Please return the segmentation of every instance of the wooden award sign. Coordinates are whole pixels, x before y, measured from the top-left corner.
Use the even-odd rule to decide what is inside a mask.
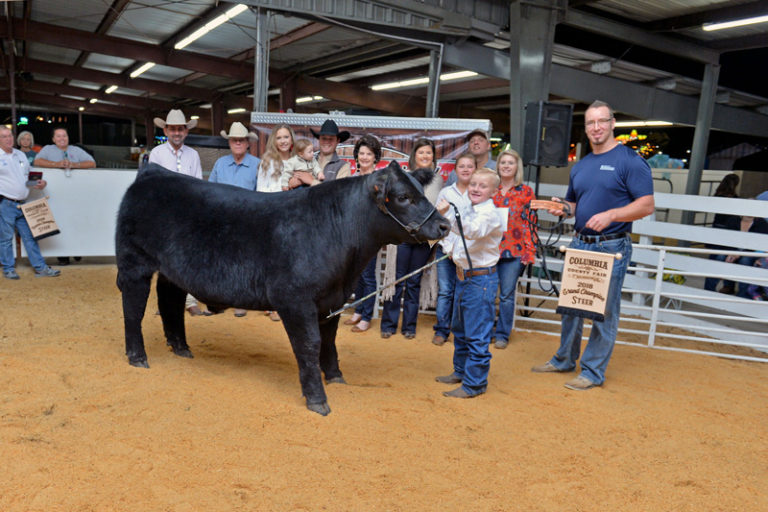
[[[56,223],[47,201],[46,197],[17,206],[22,210],[22,211],[32,233],[34,239],[38,240],[61,233]]]
[[[567,248],[565,252],[564,265],[557,311],[558,314],[568,314],[591,319],[595,321],[603,321],[611,277],[612,269],[616,255],[611,253],[589,251]]]

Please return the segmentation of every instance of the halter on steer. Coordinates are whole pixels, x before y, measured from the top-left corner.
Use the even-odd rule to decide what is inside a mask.
[[[386,204],[388,201],[387,195],[388,189],[387,185],[389,180],[387,177],[382,193],[384,200],[377,202],[377,205],[380,210],[389,216],[398,224],[402,227],[415,239],[420,243],[423,242],[416,238],[416,234],[427,221],[437,210],[435,206],[430,203],[430,210],[421,222],[417,223],[415,221],[405,224],[401,221],[387,208]],[[424,193],[422,185],[407,172],[403,172],[411,182],[422,194]]]

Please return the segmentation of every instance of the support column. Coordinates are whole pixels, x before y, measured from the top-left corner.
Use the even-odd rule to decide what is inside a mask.
[[[211,115],[212,135],[218,135],[223,128],[224,130],[224,105],[222,99],[217,99],[211,102]]]
[[[255,9],[257,16],[256,45],[254,49],[254,87],[253,110],[257,112],[267,112],[267,96],[269,84],[269,77],[268,73],[269,65],[269,20],[270,12],[259,7]]]
[[[144,118],[145,126],[146,148],[149,152],[154,146],[154,123],[152,114],[150,111],[146,111]]]
[[[281,86],[280,90],[279,107],[280,112],[295,111],[296,105],[296,78],[291,78]],[[267,111],[266,107],[263,111]]]
[[[711,127],[720,68],[720,64],[706,64],[698,108],[687,181],[685,194],[690,195],[699,195],[702,172],[706,158],[709,134]],[[695,212],[683,211],[682,224],[693,224]]]
[[[78,111],[78,141],[80,144],[84,144],[83,135],[83,127],[82,116],[82,112]]]
[[[550,0],[534,3],[522,0],[511,0],[510,5],[510,56],[511,60],[510,73],[510,142],[513,149],[521,152],[523,147],[526,103],[536,101],[547,101],[549,97],[552,55],[555,27],[560,13],[565,11],[564,0]],[[534,169],[529,167],[525,178],[531,180]]]
[[[442,47],[438,50],[430,50],[429,81],[428,85],[425,117],[431,118],[435,118],[439,116],[440,79],[442,64]]]

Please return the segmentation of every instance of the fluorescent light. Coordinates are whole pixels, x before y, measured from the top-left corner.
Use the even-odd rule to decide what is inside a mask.
[[[135,78],[142,74],[156,65],[155,64],[154,62],[147,62],[129,74],[131,78]]]
[[[80,106],[79,108],[78,106],[78,110],[81,112],[85,110],[85,107],[84,106]]]
[[[625,127],[635,127],[658,126],[670,126],[674,123],[663,121],[658,121],[652,120],[650,121],[630,121],[616,122],[614,126],[618,128]]]
[[[712,31],[725,29],[748,25],[768,22],[768,14],[756,17],[748,18],[719,23],[706,24],[701,27],[705,31]]]
[[[98,99],[94,98],[92,98],[91,100],[90,98],[90,103],[93,104],[97,103]]]
[[[314,101],[321,101],[326,99],[322,96],[306,96],[304,97],[300,97],[295,100],[297,104],[306,103]]]
[[[174,45],[174,49],[182,49],[209,32],[248,9],[248,6],[243,4],[238,4],[238,5],[230,9],[223,14],[206,23],[206,24],[186,37],[179,41]]]
[[[113,85],[109,87],[105,90],[106,95],[107,94],[110,94],[119,88],[118,87],[117,85]]]
[[[242,113],[246,112],[246,109],[244,108],[235,108],[227,110],[228,115],[229,114],[233,114]]]
[[[384,90],[422,85],[429,83],[429,77],[421,77],[412,79],[400,81],[378,84],[371,86],[370,88],[375,91]],[[440,76],[441,82],[477,76],[478,72],[466,71],[461,71],[442,74]]]
[[[191,115],[190,118],[192,120],[199,120],[200,118],[200,116],[198,115]]]

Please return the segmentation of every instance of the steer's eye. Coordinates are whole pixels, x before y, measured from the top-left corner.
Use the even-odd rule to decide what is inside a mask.
[[[405,203],[409,201],[409,199],[408,195],[404,194],[402,194],[397,197],[398,202],[403,203]]]

